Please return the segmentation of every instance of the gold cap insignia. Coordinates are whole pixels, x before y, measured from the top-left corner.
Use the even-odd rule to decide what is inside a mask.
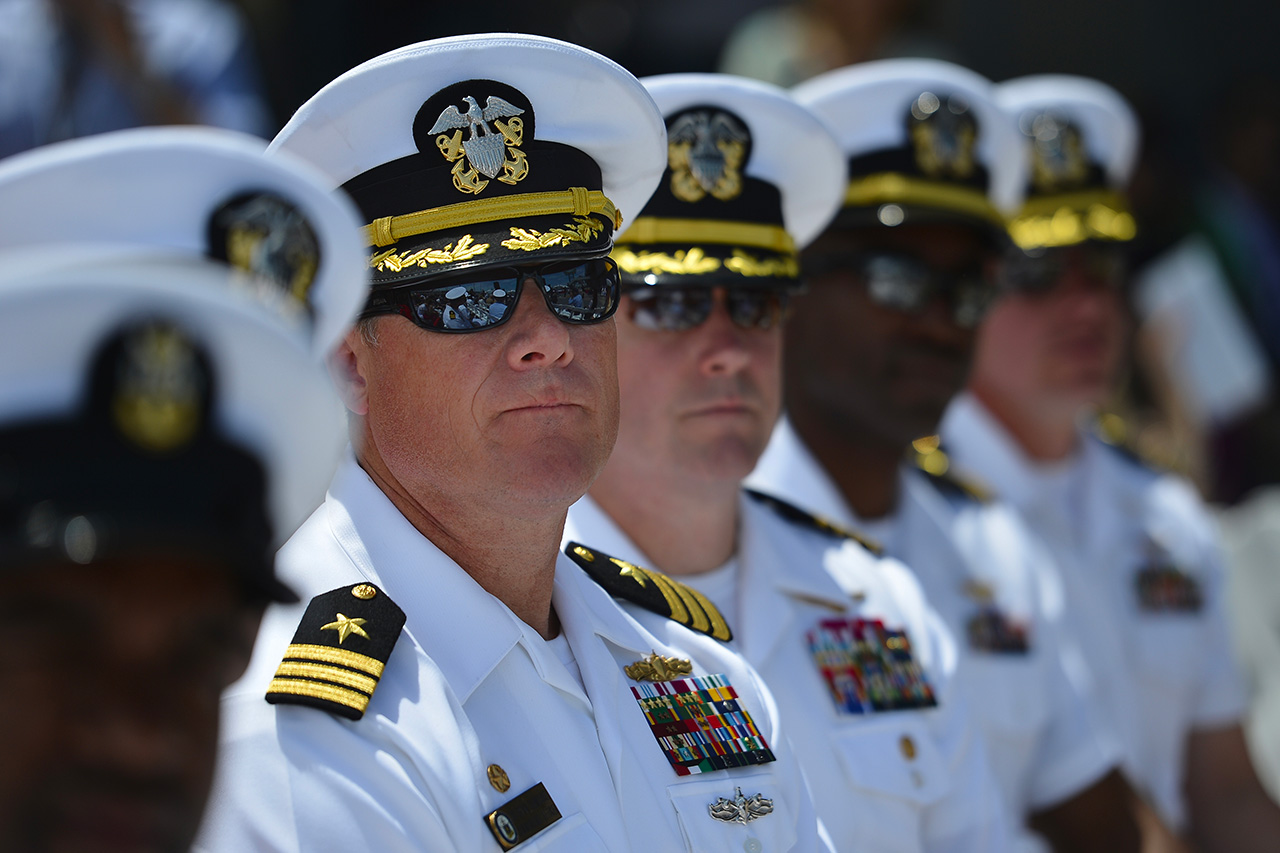
[[[1079,187],[1088,176],[1088,166],[1083,139],[1078,129],[1063,118],[1047,113],[1043,113],[1023,121],[1021,125],[1024,133],[1030,137],[1032,145],[1032,185],[1038,193],[1049,193]]]
[[[236,196],[223,203],[211,216],[209,222],[209,255],[248,275],[250,285],[266,283],[272,290],[260,291],[260,295],[274,297],[273,302],[284,296],[289,310],[310,312],[309,295],[320,265],[320,245],[315,232],[298,206],[278,196],[265,193],[251,193]]]
[[[931,92],[923,92],[912,102],[908,122],[917,165],[927,177],[965,180],[974,174],[976,164],[975,155],[977,124],[966,102],[958,96],[940,97]]]
[[[671,192],[678,200],[695,203],[709,194],[722,201],[737,197],[743,190],[743,181],[740,169],[745,161],[750,143],[750,135],[741,121],[724,111],[707,109],[688,111],[673,118],[669,126],[668,163],[671,173]]]
[[[173,451],[189,442],[195,435],[202,421],[204,403],[203,398],[207,382],[193,343],[184,333],[171,324],[158,322],[145,325],[127,334],[116,370],[112,413],[116,426],[124,436],[143,449],[158,453]]]

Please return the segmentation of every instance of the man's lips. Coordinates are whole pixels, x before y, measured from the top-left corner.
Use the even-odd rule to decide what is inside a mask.
[[[743,400],[723,400],[690,408],[685,414],[692,417],[705,416],[750,414],[756,412],[756,407]]]

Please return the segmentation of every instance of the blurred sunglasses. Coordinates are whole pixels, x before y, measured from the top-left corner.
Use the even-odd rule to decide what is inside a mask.
[[[767,330],[780,324],[785,317],[789,296],[788,289],[773,287],[764,287],[656,285],[627,286],[624,292],[630,299],[629,317],[638,327],[661,331],[682,331],[695,328],[708,320],[715,304],[715,290],[722,291],[729,316],[733,324],[744,330]]]
[[[1039,295],[1049,293],[1071,269],[1076,271],[1087,281],[1115,288],[1123,282],[1126,270],[1125,250],[1119,245],[1091,243],[1023,252],[1015,247],[1005,255],[1001,266],[1000,283],[1003,290],[1030,295]]]
[[[878,306],[909,314],[920,314],[937,298],[945,298],[950,308],[952,319],[958,327],[969,329],[974,328],[980,323],[997,294],[997,287],[980,269],[953,273],[936,270],[915,256],[904,253],[884,251],[866,251],[856,253],[827,256],[804,261],[804,273],[809,278],[838,272],[850,275],[864,284],[871,299]]]
[[[506,322],[513,314],[525,281],[531,280],[536,283],[550,311],[563,322],[582,325],[599,323],[614,315],[620,300],[620,278],[617,266],[611,258],[601,257],[583,261],[573,260],[523,267],[487,267],[433,280],[428,284],[374,290],[361,316],[365,318],[388,314],[398,314],[427,330],[448,333],[466,333],[494,328]]]

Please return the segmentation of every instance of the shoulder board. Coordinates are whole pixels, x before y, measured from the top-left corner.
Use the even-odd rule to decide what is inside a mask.
[[[884,556],[884,549],[882,545],[825,517],[813,514],[795,505],[769,494],[751,489],[743,489],[748,497],[768,507],[785,519],[800,526],[808,528],[832,537],[854,541],[876,556]]]
[[[1098,415],[1091,425],[1091,431],[1100,442],[1122,458],[1135,466],[1159,474],[1177,470],[1177,466],[1172,459],[1160,459],[1157,455],[1144,452],[1133,439],[1133,435],[1128,423],[1121,416],[1114,413],[1104,412]]]
[[[267,703],[307,705],[358,721],[365,712],[405,622],[405,613],[386,594],[373,584],[361,583],[327,592],[312,598],[265,696]]]
[[[575,542],[569,542],[565,548],[566,555],[615,598],[622,599],[680,623],[691,629],[726,642],[732,639],[732,632],[718,609],[701,593],[659,572],[643,568]]]
[[[933,483],[938,490],[947,496],[982,503],[989,503],[993,500],[989,492],[974,482],[952,472],[949,457],[939,445],[936,436],[914,441],[910,452],[910,462]]]

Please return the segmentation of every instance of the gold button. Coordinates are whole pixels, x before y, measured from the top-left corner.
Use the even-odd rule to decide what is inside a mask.
[[[377,592],[376,588],[369,584],[360,584],[352,588],[351,593],[354,597],[363,600],[369,600],[376,596]]]
[[[916,745],[911,737],[904,735],[900,740],[900,749],[902,754],[908,761],[912,760],[916,757],[917,751]]]
[[[504,793],[510,789],[510,780],[508,775],[504,769],[496,764],[490,764],[487,769],[487,776],[490,783],[498,792]]]

